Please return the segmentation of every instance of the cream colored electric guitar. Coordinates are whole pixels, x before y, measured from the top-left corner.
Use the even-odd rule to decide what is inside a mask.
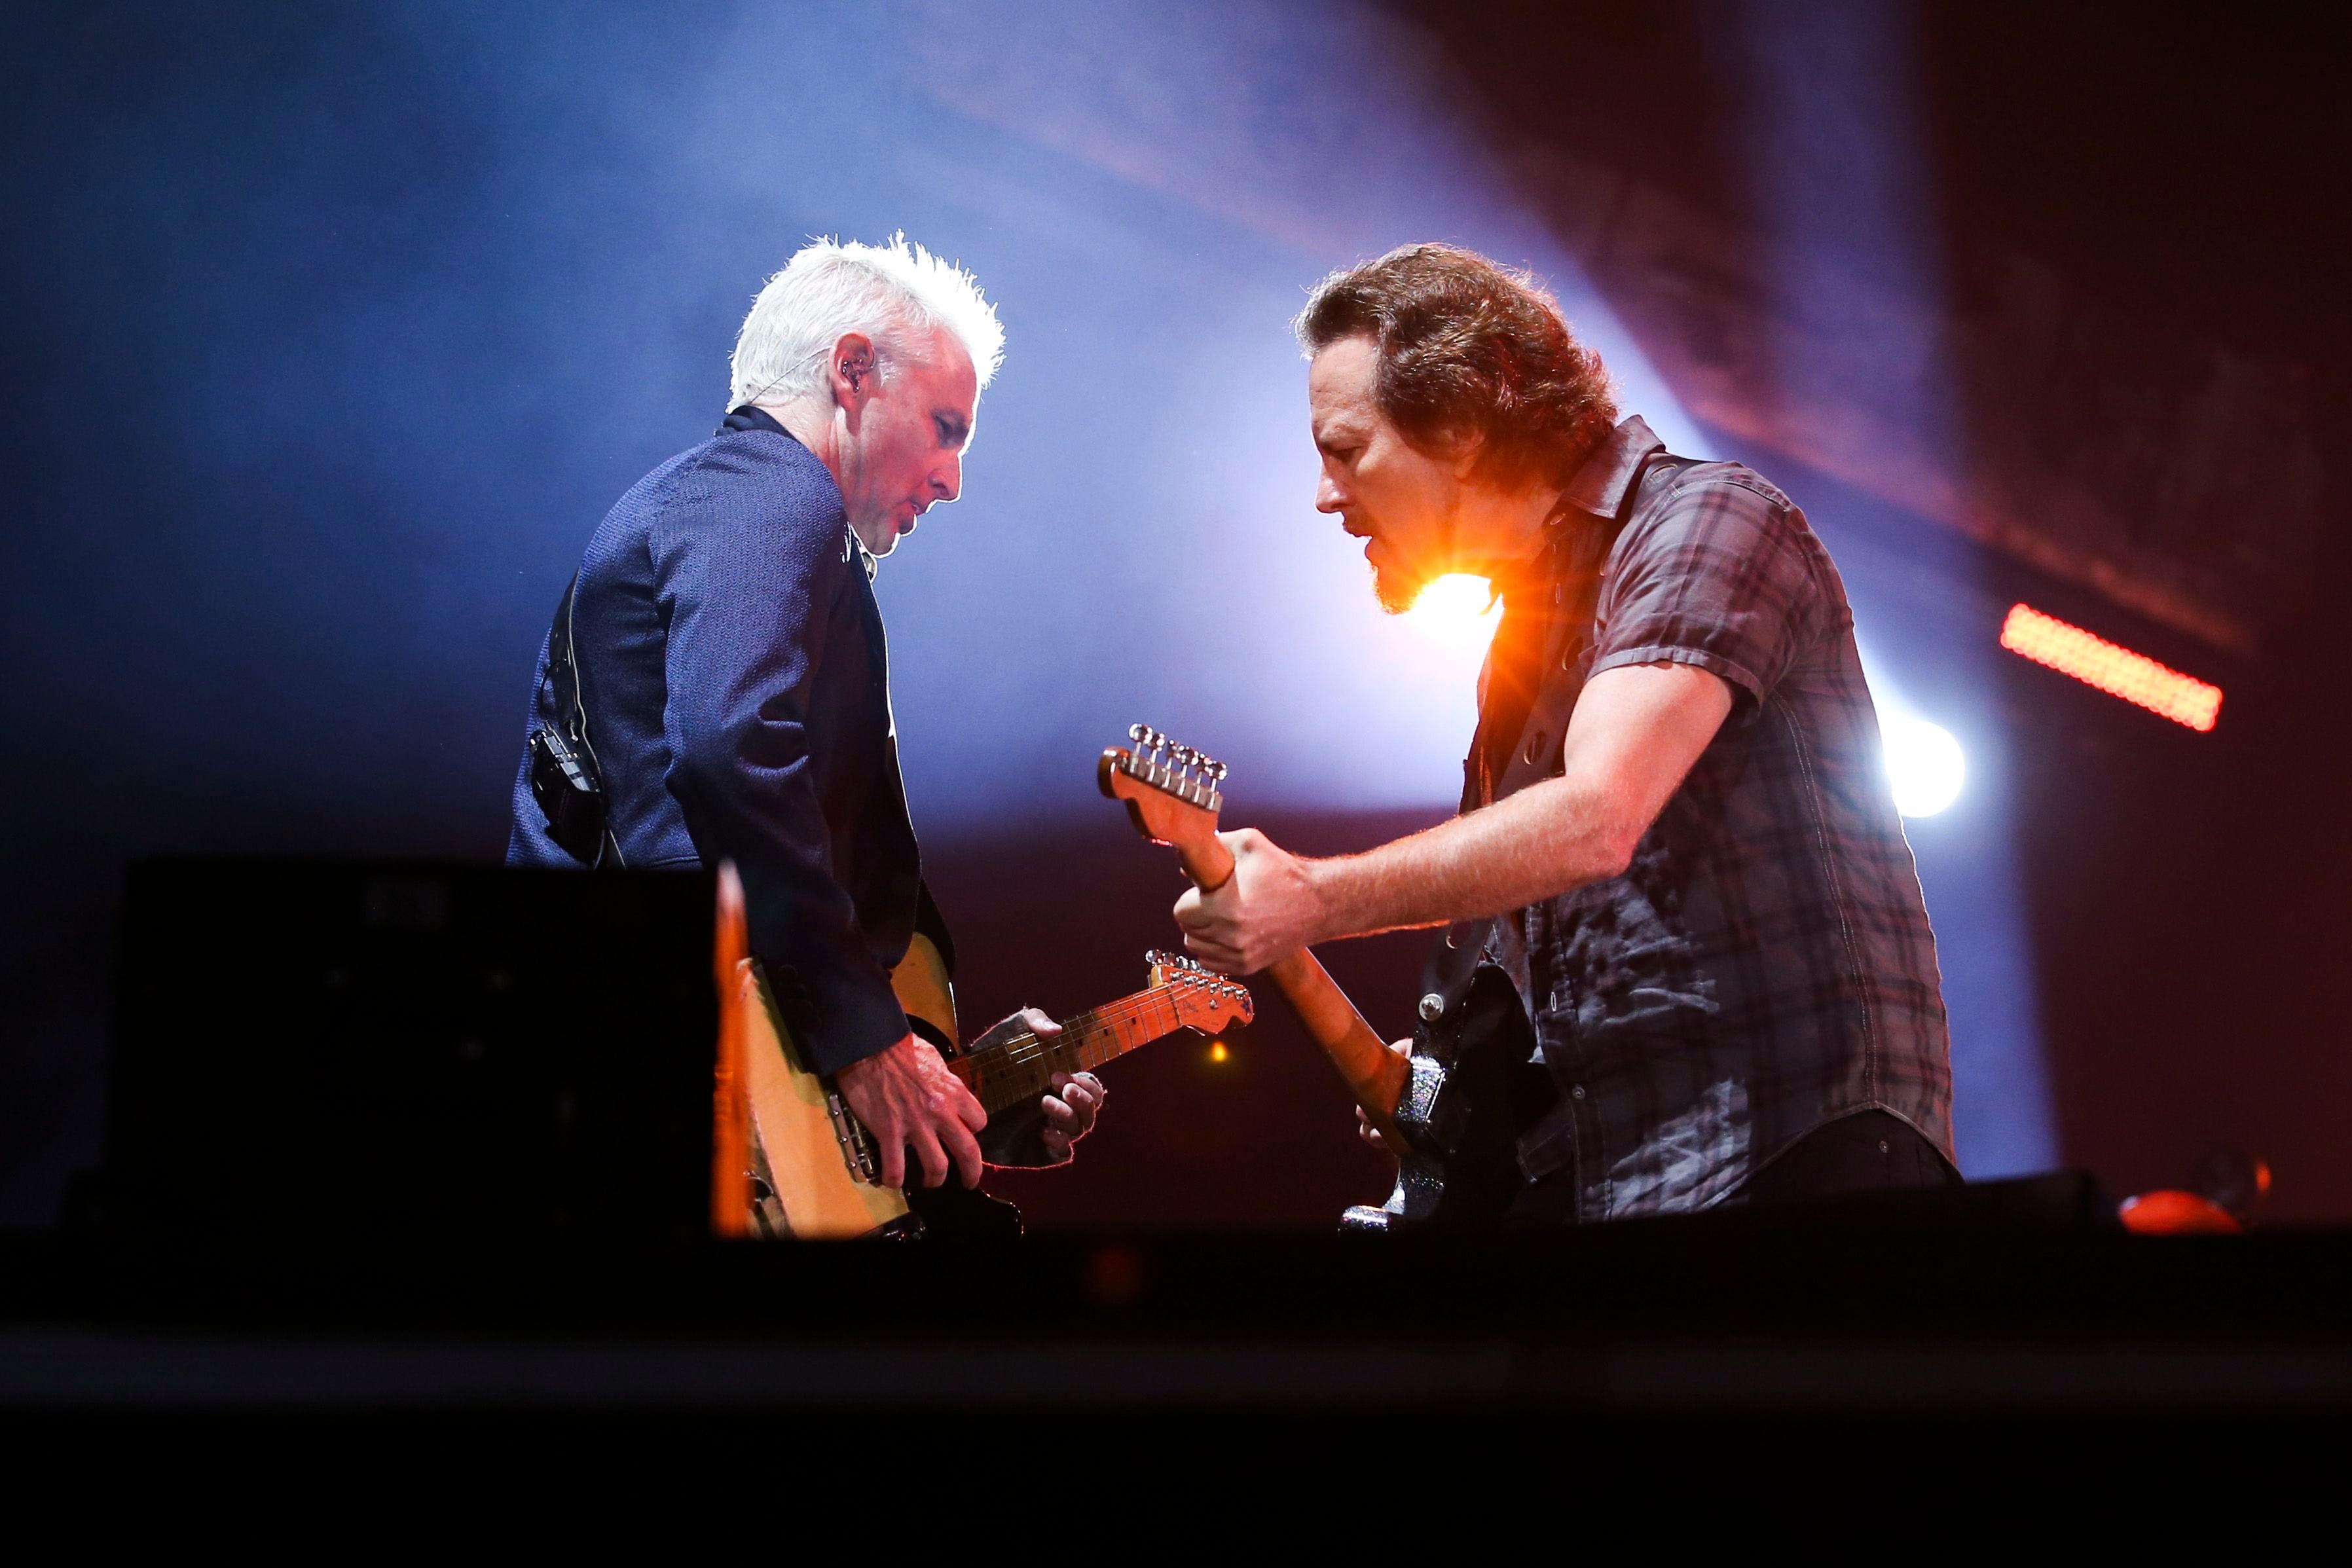
[[[811,1071],[795,1048],[743,933],[740,884],[729,866],[720,872],[719,967],[721,1032],[714,1143],[712,1229],[719,1235],[833,1239],[866,1236],[907,1228],[910,1216],[902,1190],[879,1184],[877,1150],[826,1077]],[[1051,1092],[1053,1075],[1089,1070],[1182,1029],[1213,1035],[1255,1016],[1247,988],[1174,956],[1152,953],[1147,988],[1068,1019],[1050,1040],[1026,1031],[976,1050],[955,1050],[947,1063],[992,1116]],[[891,979],[903,1009],[961,1047],[952,992],[941,955],[928,937],[918,934]]]

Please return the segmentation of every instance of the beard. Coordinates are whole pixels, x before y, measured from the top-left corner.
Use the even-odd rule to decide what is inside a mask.
[[[1397,538],[1382,537],[1380,562],[1371,562],[1373,593],[1383,612],[1399,616],[1410,611],[1426,587],[1438,577],[1454,569],[1455,519],[1449,514],[1439,518],[1433,538],[1422,537],[1419,549],[1403,549]],[[1363,525],[1369,533],[1381,533],[1367,519]]]
[[[1410,611],[1430,580],[1429,573],[1374,566],[1371,570],[1373,593],[1381,609],[1390,615],[1401,615]]]

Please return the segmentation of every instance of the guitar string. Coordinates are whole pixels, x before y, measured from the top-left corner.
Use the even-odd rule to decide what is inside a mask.
[[[1064,1032],[1048,1040],[1033,1037],[958,1061],[968,1069],[967,1083],[991,1112],[1050,1089],[1053,1072],[1066,1067],[1080,1070],[1097,1066],[1185,1026],[1178,995],[1196,987],[1181,982],[1136,993],[1066,1020]],[[1146,1030],[1131,1039],[1125,1037],[1138,1030]]]
[[[1054,1070],[1066,1063],[1081,1069],[1097,1065],[1184,1026],[1173,998],[1174,988],[1155,988],[1076,1016],[1065,1024],[1065,1032],[1049,1042],[1033,1037],[971,1061],[985,1108],[993,1110],[1049,1089]],[[1131,1030],[1157,1024],[1135,1040],[1122,1038]]]

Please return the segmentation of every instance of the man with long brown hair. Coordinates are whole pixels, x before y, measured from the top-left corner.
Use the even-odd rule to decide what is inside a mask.
[[[1530,1015],[1549,1103],[1518,1137],[1519,1222],[1585,1221],[1796,1196],[1954,1182],[1946,1023],[1934,946],[1913,862],[1883,773],[1878,729],[1840,576],[1799,507],[1746,466],[1673,457],[1639,417],[1620,419],[1604,368],[1531,278],[1452,246],[1412,246],[1323,280],[1298,319],[1321,474],[1316,505],[1365,545],[1380,601],[1401,612],[1439,574],[1487,578],[1507,607],[1485,670],[1460,817],[1355,856],[1297,858],[1253,831],[1224,835],[1238,865],[1229,883],[1178,903],[1191,949],[1214,968],[1249,974],[1313,942],[1494,918],[1482,956],[1509,972]]]

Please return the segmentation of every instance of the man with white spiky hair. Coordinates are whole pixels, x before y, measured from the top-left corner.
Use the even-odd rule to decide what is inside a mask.
[[[952,1165],[968,1187],[992,1164],[1058,1164],[1093,1123],[1104,1092],[1091,1073],[1064,1077],[1030,1113],[990,1119],[900,1008],[889,978],[919,925],[945,942],[921,874],[900,780],[874,570],[933,505],[958,498],[980,392],[1001,364],[1003,330],[971,274],[896,235],[880,246],[814,240],[760,290],[733,352],[730,411],[712,438],[662,464],[621,498],[592,538],[537,665],[527,749],[512,796],[509,863],[536,866],[711,866],[732,860],[743,879],[751,939],[798,1046],[877,1140],[885,1186],[901,1186],[911,1149],[926,1186],[940,1186]],[[1026,1009],[997,1029],[1055,1030],[1045,1015]],[[598,782],[601,805],[580,809],[582,776]]]

